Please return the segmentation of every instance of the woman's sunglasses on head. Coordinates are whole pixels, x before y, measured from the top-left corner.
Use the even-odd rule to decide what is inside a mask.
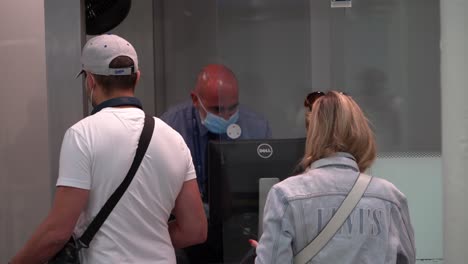
[[[311,110],[312,110],[312,106],[315,102],[316,100],[325,95],[325,93],[320,91],[314,91],[316,92],[309,93],[304,101],[304,107],[310,108],[308,109]],[[339,92],[344,95],[349,95],[343,92]]]
[[[306,107],[310,109],[311,111],[312,107],[312,106],[316,100],[326,94],[323,92],[317,91],[315,92],[309,93],[306,97],[304,101],[304,107]]]

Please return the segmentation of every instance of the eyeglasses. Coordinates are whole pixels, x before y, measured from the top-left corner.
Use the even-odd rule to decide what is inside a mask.
[[[323,92],[317,91],[315,92],[309,93],[304,101],[304,107],[306,107],[312,110],[312,106],[317,99],[325,95],[325,93]]]
[[[238,102],[228,106],[219,106],[221,105],[209,106],[205,107],[205,103],[204,103],[199,95],[196,95],[201,106],[205,111],[217,115],[234,114],[239,108],[239,104]]]

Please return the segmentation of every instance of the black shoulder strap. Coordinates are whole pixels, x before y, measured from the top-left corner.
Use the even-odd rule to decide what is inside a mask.
[[[94,236],[100,228],[112,211],[129,186],[142,161],[151,140],[154,128],[154,118],[151,116],[146,116],[145,114],[145,119],[143,129],[139,141],[135,156],[132,164],[124,180],[123,181],[110,197],[90,224],[85,231],[78,241],[81,246],[85,248],[89,247],[89,245]]]

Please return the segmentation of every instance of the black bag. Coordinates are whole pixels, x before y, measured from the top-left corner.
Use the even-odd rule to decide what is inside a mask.
[[[145,116],[144,126],[140,137],[139,142],[133,162],[126,176],[123,181],[110,197],[79,239],[76,239],[72,236],[62,249],[47,263],[52,264],[80,264],[79,255],[79,251],[83,248],[88,248],[91,241],[97,232],[118,202],[130,184],[135,174],[139,167],[151,140],[154,128],[154,118],[150,116]]]
[[[80,246],[76,239],[72,236],[62,249],[47,263],[66,264],[80,264],[79,255],[79,250],[80,250],[82,246]]]

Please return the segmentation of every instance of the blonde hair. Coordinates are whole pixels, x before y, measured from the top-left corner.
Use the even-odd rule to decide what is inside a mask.
[[[338,152],[347,152],[354,156],[361,172],[365,171],[374,162],[376,155],[376,145],[374,135],[369,126],[367,119],[358,105],[351,97],[335,91],[330,91],[316,100],[312,106],[312,110],[307,114],[308,124],[305,154],[301,162],[301,166],[304,170],[311,165],[314,161],[331,156]]]

